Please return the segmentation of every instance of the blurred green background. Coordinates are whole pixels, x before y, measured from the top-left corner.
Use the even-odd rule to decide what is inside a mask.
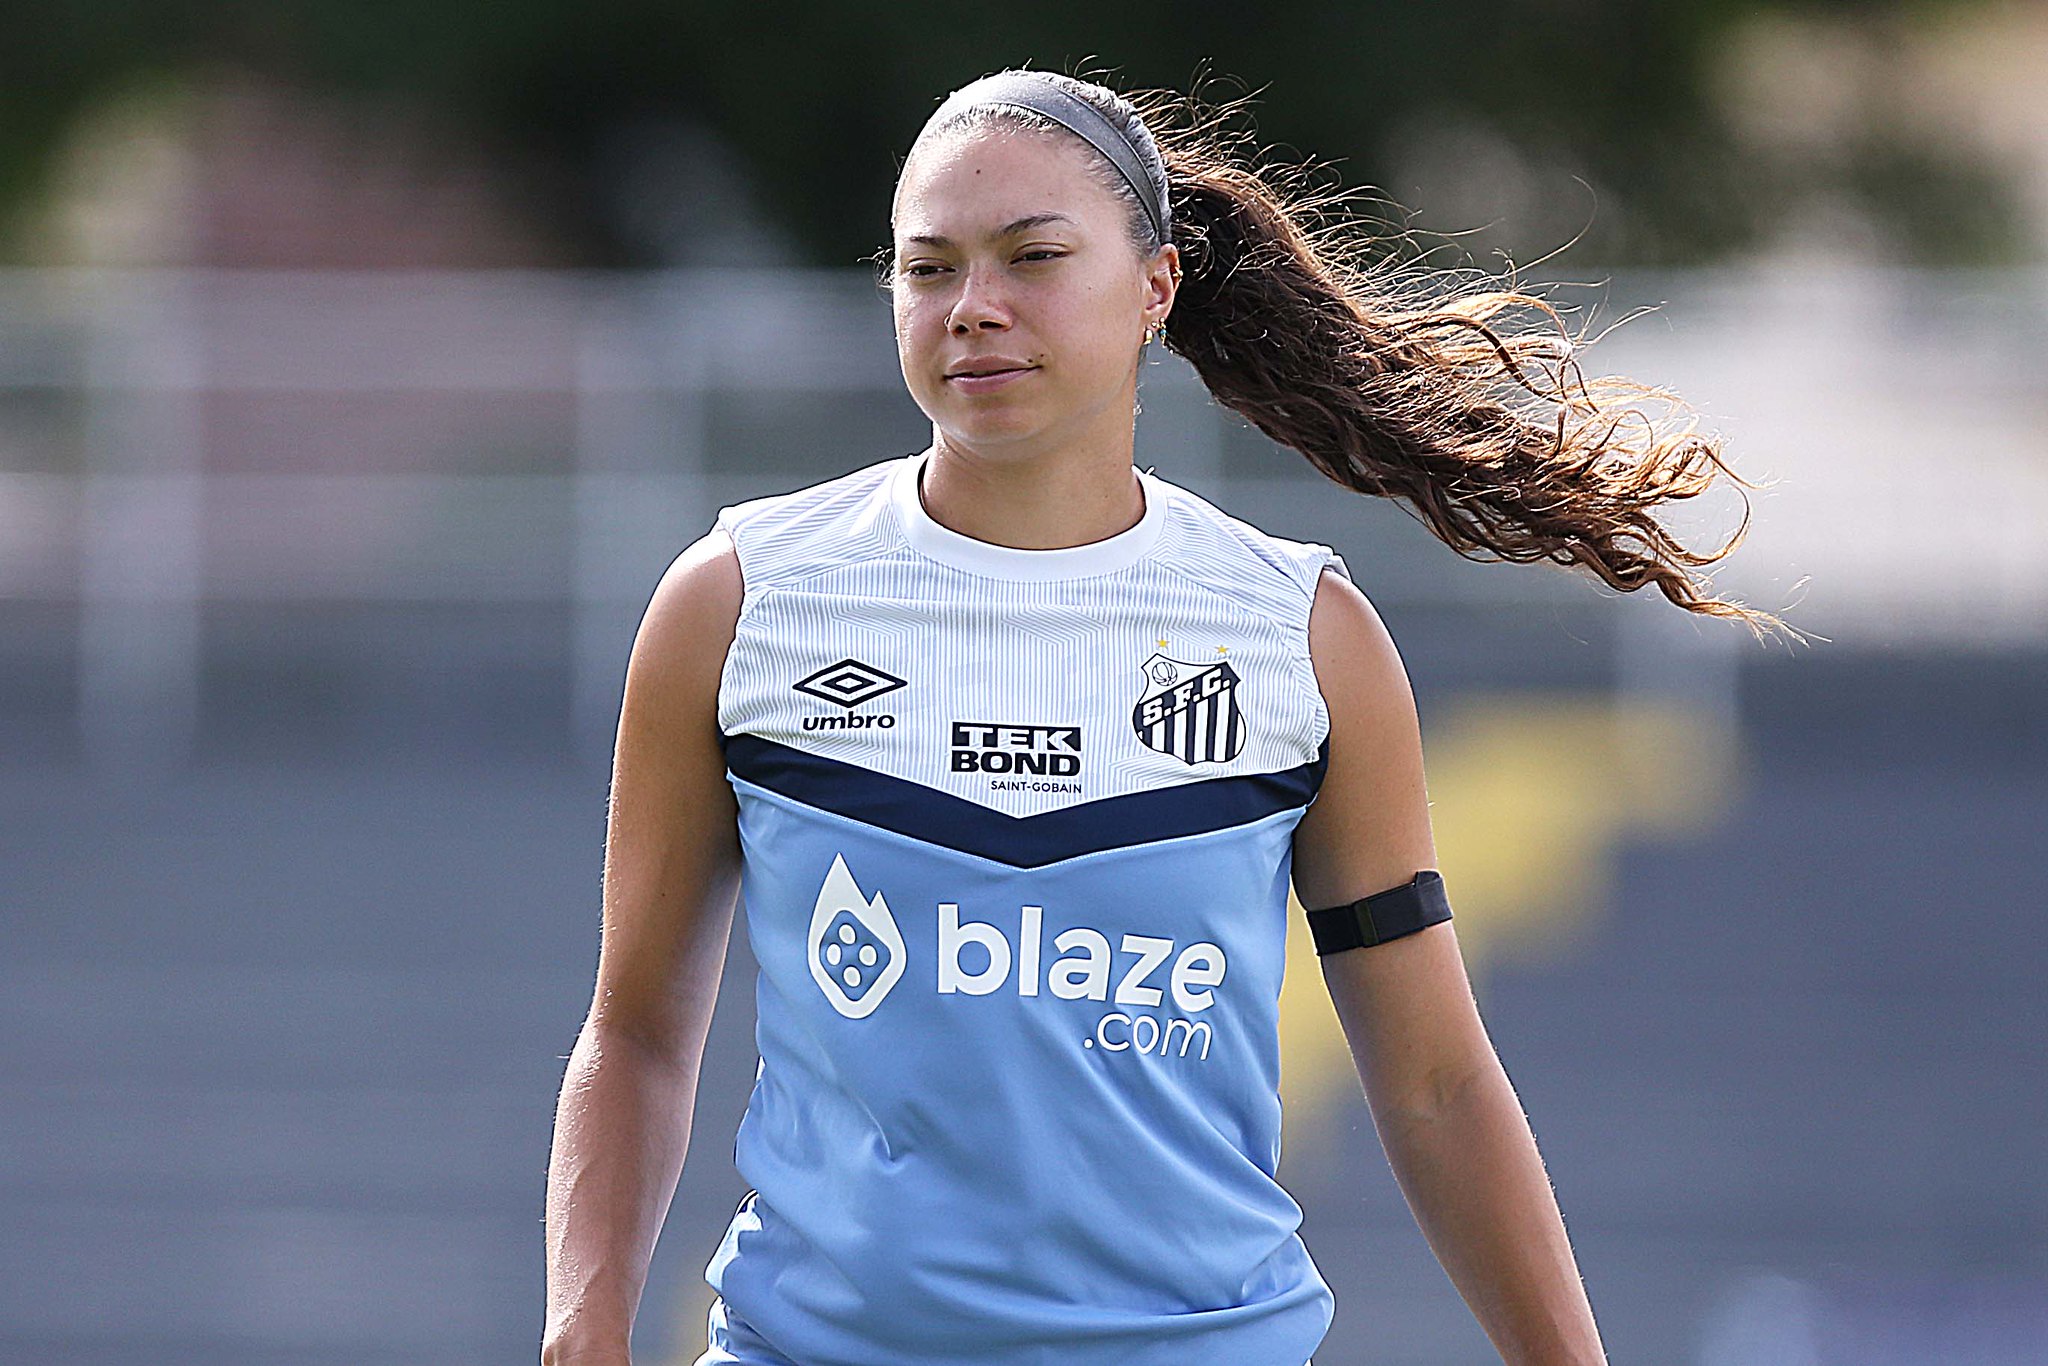
[[[2043,32],[2038,4],[1942,0],[1895,4],[1476,0],[1466,4],[1036,5],[1027,13],[945,5],[899,5],[885,15],[851,5],[439,3],[52,3],[15,7],[0,60],[0,200],[26,218],[91,184],[94,156],[147,155],[136,139],[177,144],[204,161],[276,137],[304,161],[326,160],[329,191],[389,189],[391,176],[436,202],[490,190],[501,241],[441,245],[434,263],[644,266],[715,261],[849,265],[884,241],[891,169],[939,97],[980,72],[1015,63],[1092,72],[1121,85],[1257,89],[1261,132],[1284,149],[1335,161],[1349,186],[1377,186],[1476,249],[1553,247],[1578,232],[1581,259],[1609,265],[1684,265],[1728,259],[1822,222],[1891,260],[1934,265],[2014,265],[2040,259],[2043,155],[2039,138]],[[246,241],[201,246],[198,257],[236,264],[326,264],[310,246]],[[15,260],[104,259],[59,223],[16,235]],[[364,243],[364,261],[395,265],[403,247]]]

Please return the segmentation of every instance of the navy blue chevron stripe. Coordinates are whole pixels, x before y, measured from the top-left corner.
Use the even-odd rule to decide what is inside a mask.
[[[1018,818],[933,788],[744,734],[725,737],[726,766],[735,777],[790,798],[878,828],[1014,867],[1031,869],[1082,855],[1237,827],[1308,803],[1319,788],[1329,760],[1327,739],[1315,760],[1285,771],[1220,777],[1100,799]]]

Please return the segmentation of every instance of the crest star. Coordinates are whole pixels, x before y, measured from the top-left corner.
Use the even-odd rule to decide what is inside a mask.
[[[1170,642],[1166,639],[1162,638],[1157,641],[1157,647],[1163,649],[1167,647]]]

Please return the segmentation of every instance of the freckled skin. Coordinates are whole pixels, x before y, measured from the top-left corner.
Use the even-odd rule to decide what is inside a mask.
[[[1144,330],[1170,311],[1178,250],[1170,246],[1148,262],[1133,249],[1126,233],[1124,205],[1089,174],[1089,150],[1068,138],[998,128],[946,135],[915,148],[899,180],[892,217],[896,252],[892,302],[900,362],[908,389],[947,448],[993,462],[1062,461],[1076,452],[1130,452],[1137,371]],[[1021,357],[1040,368],[1021,381],[982,395],[965,392],[943,379],[947,364],[963,356],[990,353]],[[1023,216],[1051,211],[1071,218],[997,238],[997,230]],[[910,243],[911,235],[943,236],[947,246]]]

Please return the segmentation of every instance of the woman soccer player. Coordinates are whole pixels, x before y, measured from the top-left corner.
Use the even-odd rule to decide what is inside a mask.
[[[1135,380],[1144,346],[1162,332],[1222,402],[1353,490],[1402,500],[1460,552],[1581,565],[1624,591],[1650,583],[1688,611],[1774,621],[1703,592],[1687,567],[1711,562],[1664,535],[1649,513],[1727,473],[1709,442],[1637,423],[1568,373],[1569,347],[1487,325],[1518,293],[1404,307],[1193,105],[1037,71],[1006,71],[958,90],[933,114],[900,171],[888,281],[904,380],[933,425],[930,446],[796,492],[733,506],[660,579],[630,657],[613,773],[598,987],[563,1087],[548,1186],[546,1363],[623,1364],[651,1253],[678,1177],[737,895],[757,962],[759,1069],[733,1151],[749,1190],[704,1274],[716,1292],[702,1366],[1302,1366],[1325,1336],[1335,1302],[1297,1233],[1301,1211],[1275,1178],[1281,1141],[1276,1020],[1291,875],[1389,1160],[1433,1249],[1506,1360],[1597,1363],[1603,1349],[1535,1143],[1475,1009],[1435,865],[1416,712],[1395,645],[1334,552],[1257,530],[1133,464]],[[1505,401],[1514,382],[1548,403],[1546,416]],[[1562,355],[1553,384],[1528,367]]]

